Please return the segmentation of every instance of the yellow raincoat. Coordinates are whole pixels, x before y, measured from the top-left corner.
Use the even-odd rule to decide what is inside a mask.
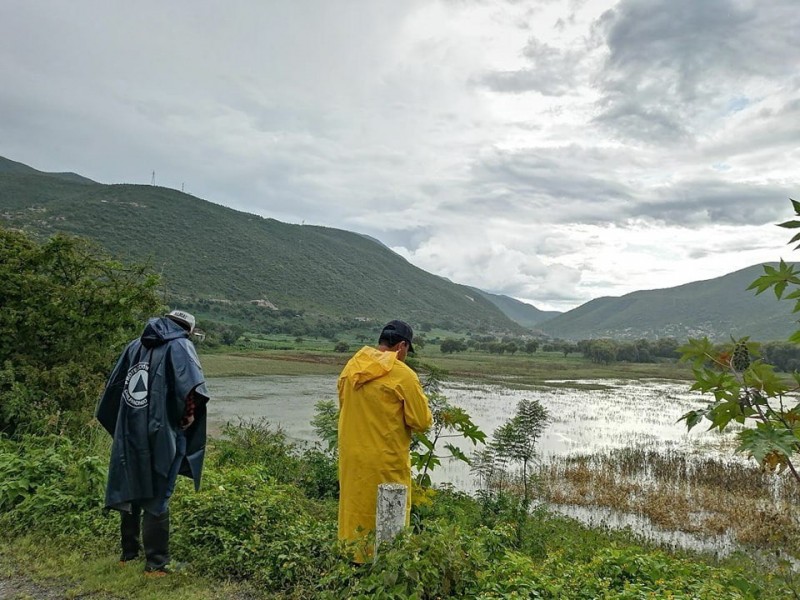
[[[352,357],[341,373],[338,383],[340,413],[338,424],[340,500],[338,518],[338,536],[344,540],[356,540],[375,529],[377,488],[380,483],[401,483],[409,486],[409,500],[406,507],[406,525],[410,523],[411,491],[410,444],[412,431],[424,431],[432,424],[432,414],[416,373],[397,358],[397,354],[365,346]]]

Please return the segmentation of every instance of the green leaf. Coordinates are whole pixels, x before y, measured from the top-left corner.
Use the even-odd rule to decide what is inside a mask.
[[[699,367],[712,358],[716,353],[714,346],[706,337],[699,339],[690,338],[687,344],[678,348],[678,350],[681,354],[680,360],[684,362],[692,362],[695,367]]]
[[[415,437],[419,442],[429,450],[433,450],[435,446],[433,442],[423,433],[418,433]]]
[[[795,228],[800,228],[800,221],[796,220],[791,220],[778,224],[779,227],[794,229]]]
[[[701,422],[705,416],[705,411],[693,410],[688,412],[681,416],[678,422],[685,420],[687,428],[689,431]]]
[[[759,423],[755,429],[750,429],[740,432],[739,436],[740,444],[737,450],[749,452],[761,464],[767,455],[776,452],[790,459],[798,439],[791,431],[784,429],[779,429],[769,424]]]
[[[710,429],[716,428],[722,433],[732,420],[737,420],[744,416],[741,405],[737,399],[717,403],[709,410],[707,416],[712,422]]]
[[[756,361],[743,374],[744,382],[746,386],[759,390],[767,397],[776,397],[785,394],[788,388],[781,378],[776,375],[773,366],[760,361]]]
[[[756,295],[760,294],[771,287],[775,287],[776,296],[780,299],[783,292],[788,284],[796,285],[800,285],[800,279],[793,266],[789,265],[782,259],[777,269],[770,265],[763,265],[765,274],[753,281],[747,289],[749,290],[756,289]]]
[[[457,459],[467,464],[471,464],[470,460],[464,453],[461,449],[454,445],[447,443],[449,444],[445,444],[445,448],[451,453],[452,457]]]

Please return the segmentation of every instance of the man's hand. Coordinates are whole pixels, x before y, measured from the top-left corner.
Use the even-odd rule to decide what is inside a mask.
[[[184,430],[188,429],[193,423],[195,419],[193,414],[192,415],[186,416],[181,420],[180,425],[180,429]]]

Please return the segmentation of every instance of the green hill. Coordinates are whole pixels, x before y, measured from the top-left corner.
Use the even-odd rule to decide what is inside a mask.
[[[94,184],[95,182],[89,179],[73,173],[48,173],[36,170],[22,163],[16,162],[0,156],[0,175],[4,174],[21,175],[38,175],[43,177],[59,179],[80,183]]]
[[[529,328],[538,327],[539,324],[563,313],[556,311],[543,311],[528,303],[522,302],[508,296],[489,293],[473,287],[472,290],[476,293],[481,295],[495,305],[507,316],[512,320],[524,327]]]
[[[711,339],[722,340],[748,335],[755,340],[785,340],[793,329],[792,302],[778,302],[771,291],[758,296],[746,289],[753,280],[763,274],[762,265],[755,265],[718,278],[695,282],[671,288],[635,292],[619,297],[598,298],[543,323],[539,326],[545,333],[567,339],[582,339],[607,337],[621,339],[653,338],[671,336],[681,339],[706,336]]]
[[[399,316],[417,324],[424,322],[477,330],[518,331],[519,327],[479,293],[419,269],[383,245],[363,235],[325,227],[289,224],[236,211],[174,190],[155,186],[100,184],[74,174],[48,174],[6,159],[0,159],[0,225],[22,229],[43,237],[59,231],[94,239],[115,255],[127,260],[149,261],[154,270],[163,274],[171,298],[271,303],[276,308],[331,316],[383,320]]]

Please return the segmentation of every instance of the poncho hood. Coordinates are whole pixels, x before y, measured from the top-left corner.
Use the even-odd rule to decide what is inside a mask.
[[[140,339],[142,344],[147,348],[153,348],[162,345],[171,340],[190,337],[188,332],[172,320],[165,317],[151,318],[145,327]]]
[[[368,382],[387,375],[398,361],[396,352],[388,351],[383,351],[367,346],[365,346],[355,354],[346,366],[340,375],[340,379],[346,379],[352,382],[353,386],[357,389]]]

